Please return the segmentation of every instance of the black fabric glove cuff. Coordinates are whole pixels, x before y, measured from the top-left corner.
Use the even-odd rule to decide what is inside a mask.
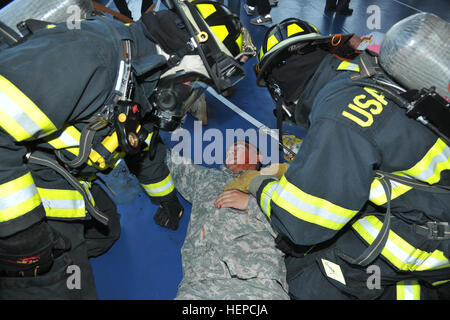
[[[174,230],[178,229],[179,221],[181,219],[184,209],[175,194],[175,197],[169,201],[162,201],[154,217],[155,223],[161,226]]]

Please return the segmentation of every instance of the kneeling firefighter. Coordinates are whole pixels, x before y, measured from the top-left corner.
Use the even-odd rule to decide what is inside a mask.
[[[273,226],[280,234],[277,240],[278,246],[286,252],[287,278],[291,297],[297,299],[448,299],[450,292],[450,149],[448,140],[450,107],[446,99],[450,74],[449,50],[441,50],[449,43],[450,25],[435,15],[423,13],[406,18],[394,25],[386,35],[379,56],[371,52],[355,53],[348,44],[351,35],[322,36],[312,24],[296,19],[288,19],[267,30],[256,69],[258,85],[267,87],[283,114],[308,131],[299,152],[281,179],[269,176],[258,176],[252,179],[249,190],[257,199]]]
[[[225,7],[214,2],[203,1],[199,4],[182,1],[166,1],[167,10],[148,13],[135,23],[127,25],[106,18],[94,17],[80,22],[80,27],[69,30],[65,24],[38,23],[39,27],[28,27],[29,35],[12,46],[0,52],[0,150],[2,157],[0,172],[0,299],[94,299],[97,295],[88,258],[106,252],[121,234],[119,216],[111,199],[95,180],[98,172],[109,173],[122,158],[152,200],[160,204],[154,219],[161,226],[176,229],[183,211],[165,161],[165,147],[158,133],[160,129],[171,131],[177,128],[191,105],[209,84],[219,93],[228,89],[245,76],[239,59],[251,53],[242,52],[242,29],[239,19]],[[201,13],[206,6],[227,30],[227,37],[218,38],[213,26],[206,23]],[[69,290],[67,283],[69,265],[80,268],[80,288]]]

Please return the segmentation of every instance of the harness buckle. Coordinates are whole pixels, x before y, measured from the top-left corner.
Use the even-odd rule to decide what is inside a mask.
[[[446,222],[429,221],[429,222],[425,223],[428,229],[428,238],[435,240],[441,240],[450,239],[450,227],[448,222]]]

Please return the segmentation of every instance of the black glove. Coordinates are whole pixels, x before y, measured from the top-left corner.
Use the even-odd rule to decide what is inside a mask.
[[[160,207],[157,211],[154,217],[155,223],[163,227],[169,228],[175,230],[177,229],[184,210],[183,206],[180,203],[176,195],[172,200],[168,201],[164,201],[160,203]]]
[[[0,276],[13,277],[30,277],[45,273],[49,271],[53,263],[54,258],[70,247],[70,243],[58,234],[45,222],[40,222],[30,227],[11,236],[4,238],[0,238]]]

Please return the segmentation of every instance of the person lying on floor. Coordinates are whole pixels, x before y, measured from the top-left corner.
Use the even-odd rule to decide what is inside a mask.
[[[289,299],[283,252],[275,247],[275,233],[256,202],[255,198],[232,189],[236,177],[248,170],[256,171],[261,167],[262,157],[254,146],[245,142],[238,141],[228,149],[225,164],[220,170],[192,164],[191,160],[169,151],[166,161],[178,190],[185,199],[193,205],[186,237],[181,252],[182,256],[183,278],[178,288],[176,300],[237,300],[256,299],[285,300]],[[243,208],[247,207],[246,211],[228,208],[231,202]],[[287,166],[283,164],[280,171],[282,176]],[[235,198],[236,193],[243,196]]]

